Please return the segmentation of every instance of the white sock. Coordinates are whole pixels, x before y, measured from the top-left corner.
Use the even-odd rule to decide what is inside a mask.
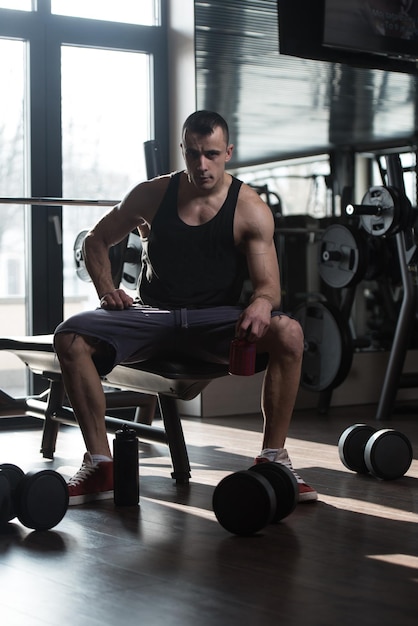
[[[96,464],[100,462],[111,462],[112,460],[113,459],[105,455],[96,454],[92,454],[91,457],[92,460],[94,464]]]
[[[279,452],[279,449],[266,448],[261,451],[261,452],[259,456],[265,458],[266,458],[270,461],[275,461],[276,457],[276,456]]]

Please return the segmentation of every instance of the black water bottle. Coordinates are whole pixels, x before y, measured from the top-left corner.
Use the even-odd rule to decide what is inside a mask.
[[[116,506],[137,506],[139,502],[139,464],[138,441],[135,431],[124,424],[121,430],[115,431],[115,438],[113,442],[114,494],[114,502]]]

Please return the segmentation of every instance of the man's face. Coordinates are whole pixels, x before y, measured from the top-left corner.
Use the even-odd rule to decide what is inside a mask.
[[[181,146],[189,177],[191,181],[198,189],[210,191],[222,180],[225,170],[225,165],[232,157],[233,146],[226,144],[225,138],[221,127],[215,127],[214,132],[209,135],[202,135],[195,133],[186,132]]]

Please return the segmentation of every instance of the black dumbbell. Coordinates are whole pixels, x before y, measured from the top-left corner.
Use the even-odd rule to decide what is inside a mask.
[[[371,473],[374,477],[384,480],[393,480],[402,477],[407,471],[412,463],[413,453],[410,441],[403,433],[393,429],[387,429],[377,430],[366,424],[355,424],[344,431],[340,437],[338,445],[339,455],[342,462],[347,468],[361,474]]]
[[[212,503],[214,512],[218,521],[225,529],[234,534],[245,536],[257,533],[269,523],[276,523],[290,514],[296,506],[299,495],[297,482],[292,472],[281,463],[265,462],[253,466],[247,470],[238,471],[223,478],[214,490]]]
[[[58,473],[52,470],[33,471],[26,474],[14,464],[0,464],[0,527],[16,517],[24,526],[36,530],[49,530],[58,524],[62,519],[67,511],[69,500],[68,487],[63,477]]]

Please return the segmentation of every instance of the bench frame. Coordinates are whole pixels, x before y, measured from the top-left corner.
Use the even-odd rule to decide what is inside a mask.
[[[106,424],[114,428],[127,423],[134,429],[139,438],[168,445],[173,466],[172,477],[179,484],[187,484],[191,476],[190,466],[177,400],[190,400],[198,396],[213,379],[228,375],[228,366],[192,361],[177,363],[170,361],[151,360],[141,363],[117,366],[102,379],[106,402]],[[0,338],[0,349],[13,353],[34,373],[40,375],[49,382],[49,388],[40,394],[34,396],[14,398],[0,389],[0,417],[27,416],[43,419],[44,424],[40,451],[44,458],[53,459],[60,424],[78,425],[75,416],[66,398],[60,367],[53,348],[52,335]],[[133,407],[137,412],[133,421],[107,415],[108,411]],[[151,425],[158,402],[163,428]]]

